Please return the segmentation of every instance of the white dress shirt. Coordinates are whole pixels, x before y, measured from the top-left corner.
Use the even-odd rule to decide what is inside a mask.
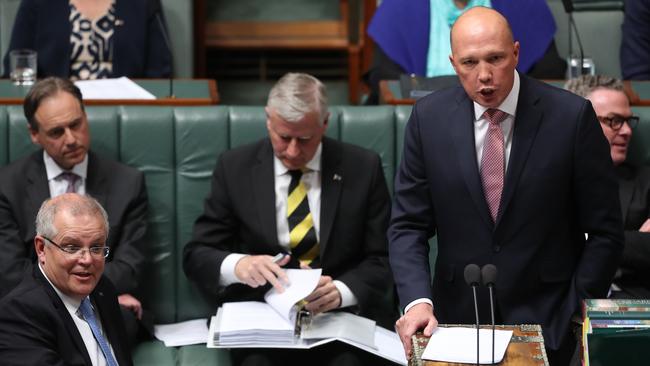
[[[513,86],[509,94],[497,108],[509,115],[500,124],[504,136],[505,158],[505,168],[507,172],[512,143],[516,110],[520,88],[520,79],[516,70],[514,76]],[[475,147],[479,172],[481,164],[483,148],[489,125],[489,123],[483,115],[488,108],[481,105],[474,101],[473,103],[474,109],[474,125]],[[419,298],[409,303],[405,308],[405,313],[416,304],[423,303],[427,303],[433,307],[432,300],[425,298]]]
[[[92,366],[106,366],[107,364],[106,360],[97,341],[96,340],[88,323],[83,318],[79,309],[82,302],[62,293],[56,286],[54,286],[43,270],[39,262],[39,268],[44,276],[55,291],[64,304],[81,336],[92,364]],[[99,322],[100,330],[104,335],[101,318],[93,305],[93,309],[96,318]],[[114,356],[115,355],[114,351],[107,337],[105,337]]]
[[[289,171],[279,159],[274,156],[274,176],[275,194],[276,224],[279,244],[290,254],[290,232],[287,217],[287,207],[288,191],[291,179]],[[306,164],[307,172],[303,173],[301,181],[305,186],[310,210],[317,240],[319,240],[321,197],[321,164],[322,142],[318,147],[312,159]],[[225,258],[220,269],[220,285],[226,286],[235,283],[242,282],[235,276],[235,267],[238,261],[246,255],[237,253],[232,253]],[[356,297],[346,284],[335,279],[334,283],[341,295],[341,308],[358,304]]]
[[[67,192],[68,181],[61,177],[60,174],[66,171],[59,166],[49,154],[44,149],[43,156],[48,182],[50,193],[50,197],[52,198]],[[86,192],[85,186],[87,177],[88,159],[88,153],[81,162],[75,166],[69,171],[81,177],[75,182],[75,192],[84,196]]]

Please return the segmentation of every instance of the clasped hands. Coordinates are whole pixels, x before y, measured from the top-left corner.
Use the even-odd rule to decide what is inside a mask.
[[[280,293],[284,292],[285,286],[289,284],[289,280],[282,266],[286,265],[290,260],[290,256],[286,255],[277,263],[273,261],[273,257],[268,255],[248,255],[239,260],[235,267],[235,274],[238,279],[249,286],[255,288],[266,285],[268,282]],[[309,295],[305,299],[307,303],[304,308],[314,315],[332,310],[338,308],[341,303],[341,295],[330,276],[321,276],[315,290]],[[301,266],[302,269],[310,269],[310,266]]]

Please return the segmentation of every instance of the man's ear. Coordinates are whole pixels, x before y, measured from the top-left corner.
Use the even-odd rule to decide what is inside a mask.
[[[30,135],[30,140],[31,138],[32,143],[39,145],[40,145],[38,131],[33,129],[29,123],[27,123],[27,128]]]
[[[37,235],[34,239],[34,246],[35,250],[39,263],[43,264],[45,260],[45,253],[44,249],[45,245],[45,241],[42,237]]]

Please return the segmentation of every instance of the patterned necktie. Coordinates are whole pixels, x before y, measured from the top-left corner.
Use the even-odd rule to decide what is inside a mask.
[[[481,177],[484,194],[493,220],[495,223],[499,212],[499,207],[504,184],[505,161],[504,137],[500,124],[509,114],[497,109],[489,109],[485,111],[484,116],[490,124],[486,136],[483,148],[481,167]]]
[[[98,323],[94,313],[91,306],[90,301],[87,296],[82,302],[79,309],[85,321],[88,323],[95,338],[100,347],[103,354],[106,360],[108,366],[118,366],[107,341],[102,334]]]
[[[64,171],[58,176],[64,179],[68,183],[65,194],[66,193],[76,193],[76,184],[80,177],[76,174],[68,171]]]
[[[317,240],[312,217],[309,206],[306,187],[301,180],[303,172],[300,170],[290,170],[291,180],[288,191],[287,208],[287,214],[290,237],[290,246],[293,257],[298,259],[304,265],[315,266],[319,255],[319,244]]]

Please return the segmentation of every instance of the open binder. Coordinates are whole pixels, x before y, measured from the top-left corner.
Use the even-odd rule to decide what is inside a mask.
[[[335,341],[341,341],[402,365],[407,364],[399,338],[396,333],[377,326],[375,321],[347,312],[328,312],[312,317],[302,310],[303,299],[309,295],[316,287],[320,276],[320,270],[295,270],[289,269],[285,271],[291,283],[282,294],[273,289],[265,294],[265,302],[243,302],[225,303],[217,311],[216,315],[211,318],[207,343],[207,348],[281,348],[308,349]]]

